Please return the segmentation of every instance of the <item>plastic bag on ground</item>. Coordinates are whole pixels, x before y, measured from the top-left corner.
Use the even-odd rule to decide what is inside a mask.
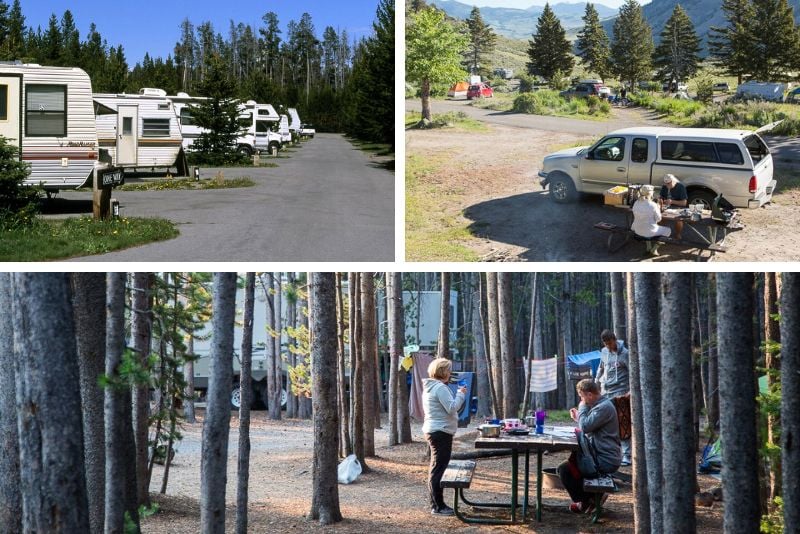
[[[356,479],[362,472],[362,467],[355,454],[351,454],[342,461],[338,466],[338,482],[342,484],[348,484],[356,480]]]

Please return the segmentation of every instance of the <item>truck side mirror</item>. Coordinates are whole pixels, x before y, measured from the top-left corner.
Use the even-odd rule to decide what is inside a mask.
[[[586,159],[591,160],[593,160],[594,159],[594,155],[593,151],[587,151],[586,155]]]

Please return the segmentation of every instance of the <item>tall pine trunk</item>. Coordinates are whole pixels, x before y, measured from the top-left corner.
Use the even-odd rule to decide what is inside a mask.
[[[661,376],[662,391],[661,406],[664,486],[663,491],[664,513],[664,532],[694,532],[696,523],[694,498],[696,481],[694,461],[695,453],[695,435],[693,430],[692,375],[693,364],[690,331],[691,313],[686,312],[686,304],[691,302],[691,275],[687,273],[663,273],[662,278],[661,311]]]
[[[223,534],[225,530],[225,493],[227,478],[227,464],[230,415],[230,399],[232,380],[233,334],[235,313],[236,273],[225,273],[213,274],[213,333],[209,383],[208,387],[206,417],[203,428],[201,458],[201,533],[206,534]]]
[[[487,302],[488,322],[489,344],[489,358],[491,362],[490,366],[492,386],[495,393],[493,397],[495,402],[494,411],[495,417],[501,419],[505,417],[504,412],[504,405],[505,399],[503,385],[503,370],[501,358],[501,349],[499,316],[498,303],[498,278],[497,273],[486,272],[487,282]]]
[[[20,487],[23,505],[22,522],[24,532],[88,532],[90,528],[86,488],[78,363],[72,308],[70,304],[67,274],[62,273],[13,273],[12,303],[15,358],[16,400],[19,436],[20,466]]]
[[[400,359],[403,355],[403,342],[405,337],[404,328],[403,304],[401,280],[401,272],[386,272],[388,306],[387,310],[390,363],[389,364],[389,385],[388,389],[389,403],[388,413],[389,445],[393,446],[399,444],[399,435],[398,420],[399,416],[398,403],[399,392],[398,369]],[[406,387],[404,382],[401,387]]]
[[[368,457],[375,456],[375,413],[378,408],[377,398],[374,394],[375,382],[375,367],[377,348],[377,338],[375,320],[375,288],[373,274],[368,273],[361,273],[361,320],[362,330],[361,343],[362,351],[363,389],[364,393],[363,402],[364,408],[363,427],[364,455]]]
[[[798,377],[800,373],[800,273],[783,273],[781,293],[781,326],[782,336],[781,359],[781,380],[782,384],[781,407],[781,436],[784,515],[784,532],[800,532],[800,486],[797,482],[800,478],[800,381]]]
[[[780,359],[772,348],[772,343],[779,343],[781,339],[780,330],[777,316],[779,312],[778,302],[779,298],[776,273],[765,273],[764,286],[764,306],[765,310],[764,325],[764,334],[766,339],[767,349],[765,353],[765,366],[767,370],[767,382],[770,389],[776,382],[780,367]],[[781,468],[780,459],[769,467],[769,497],[770,503],[776,496],[780,495],[782,483],[781,478]],[[778,447],[778,418],[770,414],[767,419],[767,439],[770,444]]]
[[[708,354],[708,385],[709,397],[706,403],[707,407],[707,413],[708,425],[712,433],[718,432],[719,414],[719,385],[718,362],[717,319],[716,286],[716,275],[713,273],[709,273],[708,296],[708,343],[709,347]]]
[[[362,470],[366,472],[370,470],[365,461],[364,426],[364,397],[365,393],[364,382],[364,374],[361,341],[361,335],[362,323],[361,318],[360,273],[350,272],[349,277],[349,288],[351,308],[351,319],[350,323],[351,341],[352,382],[351,386],[352,404],[351,433],[353,437],[353,447],[354,453],[362,466]]]
[[[650,532],[657,533],[664,531],[663,471],[662,461],[661,406],[662,387],[661,382],[661,345],[659,299],[660,274],[656,273],[634,273],[634,282],[636,329],[638,346],[640,378],[641,389],[643,429],[650,511]]]
[[[310,518],[318,521],[323,525],[328,525],[342,520],[339,501],[337,473],[338,427],[338,415],[335,371],[337,363],[335,281],[333,273],[312,273],[310,278],[312,328],[311,337],[312,385],[314,437],[314,445],[312,477],[312,500]]]
[[[105,441],[96,438],[104,435],[105,418],[103,409],[104,401],[104,392],[99,383],[99,377],[105,373],[106,345],[106,329],[97,325],[105,325],[106,277],[105,273],[72,273],[70,277],[78,356],[84,436],[84,448],[90,527],[92,532],[102,532],[104,528],[105,514]],[[145,466],[147,461],[145,447]]]
[[[441,279],[440,319],[437,347],[437,357],[450,359],[450,354],[449,342],[450,336],[450,281],[451,273],[447,272],[441,272]]]
[[[481,292],[480,273],[477,273],[478,283],[473,287],[474,294],[472,299],[472,326],[474,349],[473,351],[475,363],[476,382],[478,402],[477,410],[477,417],[484,417],[492,414],[492,407],[490,385],[490,379],[488,371],[487,361],[485,333],[481,316]]]
[[[624,292],[625,285],[623,279],[623,273],[613,271],[610,275],[611,299],[613,323],[613,330],[618,339],[628,341],[628,335],[626,331]]]
[[[724,532],[758,532],[761,512],[759,495],[756,390],[754,372],[752,323],[754,315],[753,298],[753,273],[717,273],[718,351],[725,356],[719,359],[719,382],[720,428],[722,443],[722,482],[725,501],[724,514]]]
[[[15,378],[12,301],[11,273],[0,273],[0,452],[0,514],[0,532],[16,533],[22,531],[22,497],[20,491],[20,462],[15,391]]]
[[[498,322],[500,334],[500,349],[502,374],[503,406],[502,410],[506,417],[516,417],[519,406],[517,394],[517,380],[516,357],[514,350],[513,333],[513,320],[511,280],[512,273],[497,273],[498,281]]]
[[[240,388],[239,431],[237,478],[237,488],[236,533],[243,534],[247,533],[248,517],[248,492],[250,445],[250,409],[253,394],[252,379],[253,320],[254,314],[255,286],[255,273],[249,271],[245,276],[244,310],[241,355]]]
[[[337,338],[338,356],[337,373],[338,403],[340,415],[340,428],[341,432],[340,449],[340,455],[346,457],[352,453],[352,443],[349,430],[349,413],[348,398],[346,388],[346,368],[344,334],[345,330],[344,313],[344,305],[342,285],[342,273],[336,272],[337,323]]]

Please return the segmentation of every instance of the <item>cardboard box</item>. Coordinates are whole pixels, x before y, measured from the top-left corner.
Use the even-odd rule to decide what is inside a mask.
[[[628,192],[628,188],[625,186],[617,186],[612,188],[605,191],[604,196],[604,204],[609,205],[625,205],[627,197]]]

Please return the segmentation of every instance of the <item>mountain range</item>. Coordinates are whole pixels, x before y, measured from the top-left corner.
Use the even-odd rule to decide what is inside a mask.
[[[644,15],[653,30],[653,35],[656,42],[666,22],[670,17],[676,5],[680,3],[694,24],[697,33],[705,42],[710,28],[725,26],[726,22],[721,7],[723,0],[652,0],[652,2],[643,6]],[[484,21],[492,27],[496,33],[514,39],[529,39],[536,30],[537,21],[543,10],[542,6],[534,5],[526,9],[500,8],[484,7],[479,9]],[[585,3],[555,3],[550,6],[567,31],[567,37],[574,37],[583,25],[582,18],[585,12]],[[471,5],[461,3],[454,0],[434,0],[432,3],[454,18],[467,19],[472,9]],[[613,23],[619,11],[599,3],[594,3],[604,27],[609,36],[613,38]],[[800,22],[800,0],[789,0],[789,4],[794,8],[795,20]]]

